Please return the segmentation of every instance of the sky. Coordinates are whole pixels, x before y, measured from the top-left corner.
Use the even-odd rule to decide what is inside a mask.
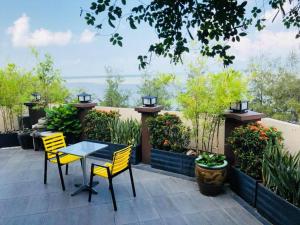
[[[74,76],[87,76],[105,75],[105,67],[112,67],[113,71],[122,75],[143,73],[138,68],[137,56],[141,54],[145,54],[150,44],[157,40],[154,31],[150,28],[146,26],[142,26],[137,30],[132,30],[124,24],[120,26],[119,31],[124,37],[124,45],[122,48],[111,45],[108,41],[109,37],[96,33],[94,29],[86,24],[84,18],[79,16],[81,7],[87,9],[91,1],[85,0],[1,0],[0,17],[0,67],[8,63],[15,63],[20,66],[29,69],[33,67],[36,62],[29,49],[28,46],[33,46],[42,53],[48,53],[52,55],[54,59],[56,67],[60,70],[63,77]],[[264,14],[268,20],[266,29],[260,32],[252,30],[250,34],[237,43],[232,46],[231,52],[237,57],[232,67],[238,69],[242,69],[246,68],[250,58],[257,57],[262,54],[272,57],[286,56],[292,50],[300,53],[300,39],[295,39],[296,30],[287,30],[281,25],[279,18],[273,23],[270,22],[276,12],[269,9],[265,9]],[[184,56],[184,65],[176,65],[170,64],[168,59],[154,57],[148,69],[148,73],[165,72],[172,72],[178,74],[182,74],[187,72],[187,64],[194,61],[199,53],[193,52]],[[217,64],[211,60],[209,66],[213,67]]]

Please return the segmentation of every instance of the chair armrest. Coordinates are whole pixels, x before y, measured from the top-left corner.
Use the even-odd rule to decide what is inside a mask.
[[[107,166],[97,164],[93,163],[90,165],[95,166],[97,166],[108,169],[110,168]]]

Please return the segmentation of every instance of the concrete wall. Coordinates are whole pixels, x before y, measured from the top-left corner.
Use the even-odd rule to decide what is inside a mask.
[[[300,151],[300,125],[293,124],[269,118],[264,118],[262,121],[263,124],[267,126],[271,126],[275,127],[282,132],[284,139],[284,143],[287,150],[293,154]],[[141,115],[132,108],[123,108],[101,107],[96,107],[97,109],[106,110],[115,110],[119,111],[120,114],[122,119],[133,118],[139,120],[141,119]],[[217,152],[222,153],[224,153],[224,135],[225,131],[224,124],[220,127],[219,136],[219,147]],[[191,125],[190,121],[186,120],[180,112],[176,111],[163,111],[160,113],[170,112],[168,113],[173,113],[179,116],[187,126],[191,126]],[[216,146],[217,140],[214,140],[214,146]],[[194,142],[192,140],[191,146],[193,147],[194,146]]]
[[[269,126],[276,127],[280,132],[281,130],[284,140],[284,144],[287,150],[293,154],[294,154],[300,151],[300,125],[290,123],[282,121],[269,118],[263,118],[262,121],[263,124],[267,126]]]

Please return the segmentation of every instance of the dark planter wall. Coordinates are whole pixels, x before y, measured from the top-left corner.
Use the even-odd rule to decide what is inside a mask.
[[[112,159],[113,155],[114,152],[124,148],[126,147],[126,145],[118,144],[114,144],[109,142],[105,142],[92,140],[85,140],[103,144],[107,144],[109,146],[105,148],[98,151],[91,155],[91,156],[96,157],[113,160]],[[135,147],[132,149],[131,162],[133,165],[137,164],[141,162],[141,150],[140,146],[136,147]]]
[[[156,149],[152,149],[151,154],[151,167],[159,169],[177,173],[193,177],[195,176],[195,158],[197,157],[192,156],[188,156],[182,153],[178,153],[172,152]]]
[[[231,189],[246,201],[253,206],[255,206],[256,198],[257,185],[258,181],[244,173],[239,169],[234,167],[231,167],[229,180]]]
[[[19,146],[18,137],[17,133],[9,133],[5,134],[0,134],[0,148],[8,147],[12,147]]]
[[[297,207],[288,202],[270,190],[265,187],[261,184],[258,184],[257,193],[256,207],[259,213],[262,215],[275,225],[299,225],[300,223],[300,208]]]

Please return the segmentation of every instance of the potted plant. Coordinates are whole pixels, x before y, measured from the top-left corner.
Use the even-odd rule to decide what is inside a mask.
[[[247,202],[254,206],[256,205],[257,184],[262,181],[262,163],[265,150],[267,145],[272,145],[276,143],[282,141],[282,136],[280,131],[273,127],[267,127],[258,122],[253,123],[235,128],[232,133],[228,140],[228,142],[231,146],[235,155],[235,165],[231,168],[230,175],[230,187]]]
[[[300,218],[300,171],[300,152],[294,155],[285,150],[282,144],[277,142],[278,143],[268,143],[263,156],[262,166],[263,184],[258,184],[256,205],[257,211],[276,225],[283,225],[287,224],[294,225],[299,224]]]
[[[205,151],[210,153],[219,151],[219,132],[220,126],[223,122],[223,115],[225,110],[229,108],[231,102],[236,102],[247,97],[247,83],[242,74],[233,70],[228,70],[215,74],[202,74],[201,72],[197,73],[193,70],[194,75],[189,78],[185,90],[180,93],[178,97],[178,101],[185,117],[192,122],[193,132],[195,147],[198,153]],[[199,186],[201,192],[206,193],[206,191],[201,189],[205,187],[204,183],[206,180],[198,177]],[[208,167],[201,172],[207,173],[207,177],[216,170]],[[210,180],[208,184],[212,182]]]
[[[190,140],[190,130],[188,127],[184,126],[181,120],[177,115],[173,114],[165,113],[149,119],[147,120],[147,124],[149,129],[150,135],[150,140],[153,147],[151,151],[151,167],[177,173],[183,174],[189,176],[194,176],[194,161],[195,157],[186,155],[189,146]]]
[[[195,161],[196,163],[195,170],[195,174],[196,172],[199,188],[201,193],[205,195],[211,196],[215,196],[222,192],[223,188],[223,184],[226,177],[226,168],[228,164],[226,160],[224,155],[215,154],[206,152],[201,153],[199,156]]]
[[[77,108],[73,106],[70,104],[64,104],[57,107],[53,107],[52,109],[46,109],[46,119],[47,129],[51,130],[52,131],[58,131],[63,132],[66,138],[67,143],[69,144],[73,144],[79,141],[80,136],[81,132],[81,124],[77,116],[78,112]]]

